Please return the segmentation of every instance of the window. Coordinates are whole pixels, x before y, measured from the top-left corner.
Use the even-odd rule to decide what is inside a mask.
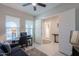
[[[6,16],[6,39],[9,40],[15,40],[16,38],[17,36],[18,38],[19,32],[19,20],[18,22],[19,19],[14,17],[8,16]]]
[[[26,20],[25,27],[27,34],[28,35],[34,36],[33,35],[33,21],[29,20]]]

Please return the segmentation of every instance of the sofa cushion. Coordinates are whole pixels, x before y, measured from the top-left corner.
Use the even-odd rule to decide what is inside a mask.
[[[4,52],[1,48],[0,50],[0,56],[6,55],[5,54]]]
[[[9,44],[3,44],[2,42],[1,49],[6,53],[11,53],[11,48]]]
[[[14,48],[12,48],[11,52],[11,56],[27,56],[29,55],[25,53],[22,49],[23,48],[16,47]]]

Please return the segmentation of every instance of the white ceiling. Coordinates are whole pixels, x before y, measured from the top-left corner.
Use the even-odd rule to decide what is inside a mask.
[[[12,8],[25,12],[33,15],[34,16],[36,16],[45,12],[46,12],[51,9],[57,6],[58,5],[60,4],[58,3],[46,3],[45,2],[46,6],[45,8],[40,6],[36,6],[37,8],[37,10],[35,12],[32,5],[30,5],[23,7],[22,5],[25,3],[4,3],[2,4]]]

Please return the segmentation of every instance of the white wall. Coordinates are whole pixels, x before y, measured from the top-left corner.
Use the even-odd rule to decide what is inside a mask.
[[[69,41],[70,39],[70,32],[71,30],[75,30],[75,9],[71,9],[71,10],[66,11],[60,14],[61,18],[59,30],[59,35],[60,33],[59,39],[59,43],[60,43],[59,47],[60,49],[59,50],[64,53],[68,55],[71,55],[72,51],[72,47]]]
[[[42,31],[41,33],[42,29],[41,31],[42,26],[41,28],[42,24],[41,26],[41,20],[40,19],[36,20],[35,21],[35,42],[39,44],[43,43],[41,42],[42,36]]]
[[[76,11],[76,30],[79,31],[79,8],[77,8]]]
[[[70,39],[69,38],[70,38],[70,32],[71,30],[75,30],[75,21],[76,19],[75,19],[75,9],[68,9],[68,10],[64,10],[65,11],[59,12],[59,10],[61,10],[61,9],[57,10],[54,12],[54,11],[51,11],[51,13],[49,13],[50,11],[49,12],[41,15],[40,15],[36,18],[36,20],[40,19],[42,23],[43,18],[48,17],[48,16],[55,16],[56,15],[61,17],[61,21],[60,22],[61,22],[59,30],[60,30],[60,33],[59,33],[59,42],[60,42],[60,45],[59,45],[59,51],[60,51],[68,55],[71,55],[72,52],[72,47],[71,44],[69,42]],[[39,35],[39,38],[41,38],[43,36]],[[40,29],[40,32],[41,32],[41,29]],[[64,7],[65,8],[68,6]],[[41,26],[41,24],[39,26]],[[41,27],[40,27],[41,28]],[[38,33],[38,32],[37,32]],[[41,39],[40,40],[41,40]]]

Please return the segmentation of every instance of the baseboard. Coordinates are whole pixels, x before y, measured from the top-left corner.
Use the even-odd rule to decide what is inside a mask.
[[[35,41],[35,43],[41,45],[41,43]]]
[[[69,55],[61,51],[59,51],[60,53],[66,56],[70,56]]]

